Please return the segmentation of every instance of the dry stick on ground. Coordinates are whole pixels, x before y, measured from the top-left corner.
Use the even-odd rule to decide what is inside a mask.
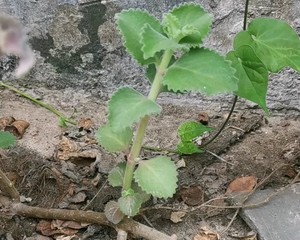
[[[0,194],[0,205],[3,210],[0,209],[0,212],[8,212],[12,214],[28,217],[47,219],[52,219],[69,220],[79,222],[91,223],[109,226],[116,229],[118,233],[122,233],[121,235],[124,236],[122,230],[133,235],[136,237],[144,238],[150,240],[175,240],[177,239],[176,235],[169,236],[155,229],[135,221],[129,218],[125,218],[121,223],[115,225],[108,221],[104,213],[102,213],[91,211],[74,210],[58,209],[50,209],[38,207],[33,207],[19,202],[19,194],[17,190],[1,169],[0,170],[0,182],[1,190],[4,194],[6,193],[9,197],[4,196]]]
[[[20,197],[19,193],[15,187],[14,186],[14,185],[8,178],[2,170],[0,168],[0,187],[1,191],[8,194],[10,198],[14,200],[19,201]]]
[[[45,219],[52,219],[69,220],[79,222],[91,223],[109,226],[118,230],[122,230],[135,236],[136,237],[144,238],[150,240],[177,240],[176,235],[169,236],[159,231],[149,227],[145,225],[135,221],[129,218],[125,218],[120,224],[115,225],[108,221],[104,213],[97,212],[91,211],[73,210],[59,209],[50,209],[38,207],[34,207],[18,202],[12,202],[9,198],[0,195],[0,205],[5,207],[5,211],[9,211],[10,214],[14,214],[26,217],[40,218]]]

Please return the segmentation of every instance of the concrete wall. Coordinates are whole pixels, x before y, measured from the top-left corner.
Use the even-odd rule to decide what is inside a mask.
[[[73,0],[34,0],[22,1],[0,0],[0,11],[16,16],[25,24],[30,36],[30,41],[38,57],[37,63],[30,76],[21,80],[15,80],[18,84],[37,88],[44,87],[55,89],[67,88],[84,90],[102,99],[106,100],[113,91],[121,86],[129,85],[138,90],[147,92],[147,83],[143,76],[143,70],[127,54],[124,50],[119,36],[115,29],[114,20],[114,14],[126,8],[137,7],[146,9],[159,18],[162,13],[185,0],[115,0],[111,1]],[[207,40],[205,44],[223,54],[231,49],[232,40],[236,33],[242,29],[244,0],[197,0],[207,11],[213,14],[214,20],[212,33]],[[283,111],[290,111],[299,116],[300,112],[300,75],[291,70],[286,70],[281,73],[271,77],[268,96],[268,107],[274,110]],[[300,33],[300,0],[250,0],[249,14],[251,18],[262,16],[267,16],[284,19]],[[231,100],[231,96],[226,96],[204,99],[198,94],[190,94],[184,98],[184,102],[189,104],[208,105],[212,102],[219,102],[223,106],[227,107],[227,101]],[[1,74],[4,81],[11,80],[11,71],[14,66],[14,60],[6,58],[1,63],[2,69]],[[179,96],[164,96],[167,101],[175,103],[179,102]]]

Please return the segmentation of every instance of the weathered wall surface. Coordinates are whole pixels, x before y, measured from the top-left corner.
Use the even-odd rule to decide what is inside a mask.
[[[124,50],[119,36],[115,29],[114,20],[114,14],[126,8],[137,7],[146,9],[159,18],[165,12],[175,5],[187,1],[181,0],[116,0],[112,1],[72,0],[38,0],[22,1],[0,0],[0,11],[16,16],[25,24],[30,36],[30,41],[38,58],[37,63],[30,76],[22,80],[15,80],[21,85],[58,89],[67,88],[84,90],[105,100],[113,91],[121,86],[129,85],[138,90],[147,91],[147,82],[143,76],[143,71],[127,54]],[[207,40],[205,44],[223,54],[230,50],[233,37],[242,29],[244,0],[197,0],[205,9],[213,15],[214,21],[212,33]],[[281,74],[271,77],[268,99],[268,107],[274,110],[289,110],[298,115],[300,114],[300,75],[291,70],[285,70]],[[284,19],[300,33],[300,0],[250,0],[250,18],[262,16],[269,16]],[[189,94],[189,104],[204,104],[208,105],[213,101],[221,102],[226,106],[231,97],[213,98],[204,101],[199,95]],[[3,59],[2,64],[2,76],[4,80],[11,80],[11,71],[15,62],[10,59]],[[165,96],[168,101],[177,102],[178,96]]]

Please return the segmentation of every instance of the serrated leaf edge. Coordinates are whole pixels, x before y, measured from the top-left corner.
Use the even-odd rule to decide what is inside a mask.
[[[118,23],[117,23],[120,18],[119,19],[120,14],[124,13],[133,12],[135,11],[136,12],[138,11],[142,13],[145,13],[151,16],[155,21],[161,25],[160,21],[154,16],[147,11],[148,10],[137,8],[128,8],[130,9],[123,10],[115,15],[116,28],[121,36],[122,41],[123,45],[128,53],[129,53],[138,64],[143,65],[148,65],[151,63],[142,63],[136,59],[134,55],[127,47],[127,42],[124,37],[120,28],[119,27]],[[144,59],[145,61],[152,58],[147,58],[149,59]],[[140,38],[139,41],[140,43]],[[142,52],[142,49],[141,50]]]
[[[97,143],[103,148],[107,151],[112,153],[117,152],[121,152],[125,150],[115,151],[111,151],[111,150],[107,148],[102,144],[100,143],[104,140],[103,138],[100,134],[100,132],[101,126],[97,131],[96,134],[99,133],[99,137],[97,139]],[[132,130],[130,129],[132,128],[128,127],[126,128],[122,131],[126,131],[128,129]],[[106,127],[107,126],[111,127],[110,125],[106,124],[101,127]],[[133,134],[131,131],[131,142],[132,140]],[[123,142],[118,140],[120,139],[116,139],[119,141],[118,142],[122,143]],[[129,145],[128,148],[130,145],[129,143]]]
[[[176,5],[169,11],[163,15],[163,19],[164,19],[164,15],[171,14],[172,14],[172,12],[180,8],[181,7],[186,6],[190,6],[199,7],[204,11],[206,12],[205,13],[209,15],[211,19],[211,22],[209,26],[211,30],[212,29],[213,19],[213,15],[205,10],[200,4],[199,4],[192,2],[186,2]],[[194,48],[199,47],[199,44],[187,44],[185,45],[189,47],[190,48]],[[204,36],[203,34],[203,39],[205,39],[208,35],[210,31],[208,31]]]
[[[204,47],[195,47],[197,48],[205,50],[207,50],[216,54],[223,58],[224,61],[228,63],[230,70],[231,68],[233,78],[237,81],[235,82],[238,83],[239,79],[235,76],[236,70],[236,69],[232,67],[231,61],[226,59],[225,56],[221,55],[216,51],[212,49]],[[176,89],[170,88],[165,82],[163,78],[162,84],[165,86],[167,86],[168,90],[175,92],[185,92],[183,91],[190,92],[198,92],[203,93],[203,92],[196,90],[186,90]],[[229,93],[226,91],[220,91],[218,92],[211,95],[214,95],[224,93]],[[180,58],[174,62],[170,67],[174,64],[178,62],[182,58]],[[238,84],[237,87],[236,92],[238,89]],[[189,51],[185,53],[186,55]],[[204,94],[206,94],[205,91]],[[236,91],[231,91],[234,92]],[[211,96],[210,94],[209,96]]]
[[[119,92],[119,90],[125,89],[128,88],[126,89],[131,89],[133,90],[142,96],[146,99],[153,102],[154,103],[158,106],[160,110],[158,111],[160,112],[151,112],[145,115],[139,115],[135,121],[131,123],[131,125],[138,122],[143,118],[149,115],[149,114],[154,115],[159,115],[162,110],[162,107],[154,101],[151,100],[146,97],[145,96],[134,89],[129,87],[123,87],[121,88],[115,92],[114,95]],[[112,97],[108,104],[108,108],[110,108],[110,104],[112,99]],[[110,113],[108,116],[109,123],[111,121],[110,118]],[[126,126],[123,130],[128,127],[130,126]],[[114,129],[113,125],[112,128]]]
[[[178,173],[176,170],[175,179],[176,177],[176,181],[175,183],[176,187],[175,186],[174,191],[171,195],[167,196],[163,196],[161,193],[157,192],[156,191],[155,196],[153,193],[149,192],[144,189],[143,188],[140,184],[140,183],[134,176],[134,180],[138,185],[144,192],[153,196],[166,199],[173,196],[176,192],[176,189],[178,186],[178,184],[177,184],[179,180],[178,179]],[[176,165],[175,166],[176,168]],[[135,173],[134,174],[135,176]]]

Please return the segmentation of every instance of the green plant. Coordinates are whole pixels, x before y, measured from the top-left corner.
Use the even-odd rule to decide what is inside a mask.
[[[12,134],[8,132],[0,131],[0,149],[5,149],[10,147],[14,145],[16,140],[14,136]]]
[[[288,66],[300,72],[300,42],[297,33],[286,23],[280,20],[264,18],[255,19],[249,25],[248,31],[246,28],[235,37],[233,50],[228,53],[225,58],[202,46],[203,41],[210,31],[212,20],[210,15],[203,10],[201,6],[191,3],[178,6],[164,15],[161,23],[147,12],[139,9],[132,9],[123,11],[116,16],[117,24],[127,50],[139,64],[146,67],[151,89],[147,98],[132,88],[125,87],[118,90],[112,97],[108,105],[108,123],[99,129],[97,136],[99,144],[110,152],[123,152],[127,154],[127,163],[120,164],[113,169],[109,175],[109,183],[115,187],[122,187],[122,194],[118,202],[117,209],[127,216],[133,216],[137,214],[142,204],[149,195],[161,198],[171,197],[175,192],[177,185],[177,175],[176,166],[169,157],[161,156],[145,160],[139,158],[145,132],[150,116],[156,115],[161,112],[161,108],[155,101],[160,93],[165,91],[185,93],[189,91],[200,92],[207,95],[212,95],[231,92],[238,96],[256,103],[267,113],[266,96],[269,72],[276,73]],[[177,151],[184,154],[189,154],[201,152],[198,146],[194,144],[194,139],[212,130],[195,122],[188,122],[179,127],[178,133],[180,140]],[[134,138],[132,128],[134,123],[138,123]],[[111,211],[109,207],[105,213],[111,217]],[[121,221],[121,217],[116,222]]]

